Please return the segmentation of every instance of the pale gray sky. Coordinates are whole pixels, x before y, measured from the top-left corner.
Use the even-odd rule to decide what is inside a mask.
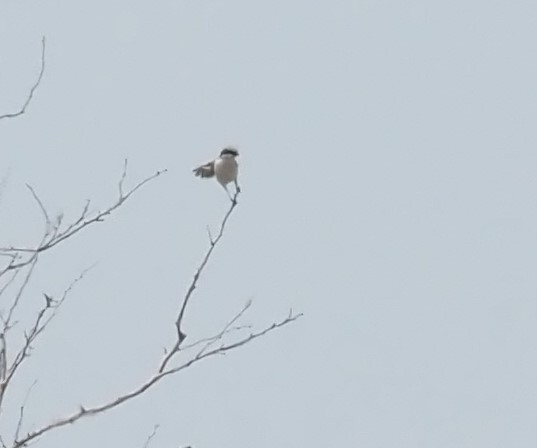
[[[255,301],[248,322],[261,326],[285,316],[290,307],[305,314],[301,321],[221,359],[213,359],[167,381],[142,398],[101,417],[49,434],[38,447],[142,446],[155,422],[162,426],[151,447],[246,448],[354,446],[387,448],[534,447],[537,443],[537,276],[537,174],[537,3],[523,0],[386,1],[182,1],[4,1],[0,2],[0,114],[19,108],[39,70],[40,36],[47,36],[47,70],[26,116],[0,123],[0,176],[8,176],[0,207],[0,245],[33,242],[42,228],[39,214],[23,184],[32,183],[50,209],[73,215],[88,197],[103,206],[114,199],[123,158],[129,157],[131,182],[166,167],[169,173],[146,188],[107,223],[94,228],[44,259],[32,286],[37,301],[41,291],[58,292],[87,265],[99,263],[73,295],[14,387],[22,396],[34,377],[40,379],[29,402],[28,425],[39,426],[53,417],[130,389],[149,373],[172,336],[177,303],[207,245],[206,224],[216,225],[227,206],[225,194],[217,184],[193,178],[191,168],[214,157],[225,144],[239,146],[243,194],[226,236],[204,276],[187,322],[191,332],[203,334],[216,328],[252,297]]]

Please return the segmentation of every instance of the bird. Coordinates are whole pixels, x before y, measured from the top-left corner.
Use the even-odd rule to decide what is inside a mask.
[[[234,202],[227,186],[229,183],[234,182],[237,195],[241,191],[237,181],[238,173],[238,165],[236,158],[240,155],[237,149],[233,147],[226,147],[221,150],[219,157],[218,157],[212,161],[193,169],[195,176],[203,178],[211,178],[215,176],[217,181],[222,185],[231,201]]]

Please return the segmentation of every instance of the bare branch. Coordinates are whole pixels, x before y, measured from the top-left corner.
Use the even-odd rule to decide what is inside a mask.
[[[83,418],[100,414],[115,408],[124,403],[140,395],[151,388],[164,378],[177,373],[207,358],[213,357],[216,355],[221,355],[244,345],[266,334],[293,322],[302,316],[301,314],[294,315],[290,314],[288,317],[281,321],[273,324],[258,332],[252,333],[236,342],[221,346],[197,355],[180,365],[176,367],[166,370],[157,372],[139,386],[129,393],[122,395],[111,401],[101,405],[88,408],[81,406],[79,410],[66,417],[58,419],[34,431],[29,432],[28,434],[14,443],[13,448],[20,448],[27,445],[30,442],[55,429],[74,423]]]
[[[32,326],[25,334],[25,339],[21,348],[19,349],[7,371],[7,373],[0,383],[0,403],[1,405],[5,392],[8,387],[10,382],[18,369],[22,364],[30,355],[33,345],[54,318],[76,284],[82,280],[92,267],[86,269],[75,279],[74,279],[64,291],[60,299],[56,300],[47,294],[43,294],[45,299],[44,304],[37,314]]]
[[[150,181],[164,173],[166,171],[160,171],[142,180],[124,194],[122,190],[116,202],[106,209],[93,215],[88,215],[89,200],[85,205],[79,218],[72,223],[62,228],[62,214],[52,222],[43,202],[32,187],[28,187],[44,218],[46,226],[44,233],[36,249],[28,249],[16,248],[0,249],[0,255],[7,256],[10,260],[7,266],[0,270],[0,278],[9,271],[13,272],[3,283],[0,289],[0,297],[12,285],[17,278],[22,276],[12,298],[5,315],[0,311],[0,410],[7,389],[12,379],[22,364],[30,355],[37,338],[43,333],[57,313],[59,309],[76,283],[84,277],[86,270],[68,286],[59,300],[55,300],[51,296],[44,294],[45,299],[43,305],[36,314],[32,325],[24,333],[24,337],[21,347],[15,350],[9,346],[7,334],[15,324],[14,317],[37,264],[40,254],[73,236],[83,229],[96,222],[100,222],[123,204],[140,188]],[[124,169],[120,181],[122,185],[126,178],[126,173]],[[8,361],[8,347],[10,353],[14,354],[12,361]]]
[[[182,330],[182,324],[185,312],[192,295],[197,286],[198,281],[214,250],[217,245],[223,236],[226,225],[231,215],[238,203],[237,199],[241,191],[237,189],[234,196],[231,200],[231,205],[225,215],[220,226],[218,234],[214,240],[209,230],[209,247],[201,263],[197,269],[184,297],[175,323],[177,334],[177,338],[175,344],[162,361],[159,371],[163,372],[172,358],[180,349],[182,343],[186,337],[186,335]]]
[[[45,232],[44,238],[38,246],[34,248],[26,248],[16,247],[0,248],[0,255],[13,254],[20,256],[20,254],[31,254],[31,256],[21,261],[14,261],[20,257],[15,257],[0,273],[0,277],[8,271],[18,269],[27,265],[31,262],[32,257],[36,254],[44,252],[72,237],[82,230],[96,223],[102,222],[125,202],[139,189],[152,180],[167,172],[167,170],[161,170],[146,178],[141,181],[124,194],[122,191],[122,185],[126,176],[125,170],[122,175],[120,182],[120,194],[116,202],[106,209],[102,211],[97,212],[92,216],[88,215],[89,201],[86,204],[79,218],[61,230],[61,215],[54,229]],[[41,206],[42,202],[37,199]]]
[[[29,94],[23,106],[18,112],[5,114],[0,116],[0,120],[4,119],[13,118],[17,117],[24,114],[31,101],[36,90],[40,84],[45,70],[45,56],[46,40],[44,35],[42,39],[41,66],[40,73],[35,83],[30,90]]]
[[[187,335],[181,329],[185,312],[191,297],[198,284],[200,276],[208,262],[216,246],[222,238],[227,223],[237,204],[237,199],[241,190],[237,190],[234,197],[231,201],[231,205],[220,225],[220,230],[214,239],[209,231],[209,248],[206,253],[193,278],[183,300],[179,313],[175,322],[175,326],[177,330],[177,342],[175,350],[176,352]],[[168,358],[161,367],[161,372],[165,367],[169,360]],[[173,349],[170,353],[173,353]]]

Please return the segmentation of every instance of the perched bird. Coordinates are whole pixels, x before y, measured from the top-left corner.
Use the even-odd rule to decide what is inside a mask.
[[[237,182],[238,170],[238,164],[235,158],[239,156],[237,149],[230,147],[226,147],[221,152],[219,157],[212,161],[198,167],[193,170],[194,174],[202,178],[209,178],[216,176],[217,180],[227,192],[229,198],[233,201],[233,199],[227,187],[230,182],[234,182],[237,193],[240,192],[240,188]]]

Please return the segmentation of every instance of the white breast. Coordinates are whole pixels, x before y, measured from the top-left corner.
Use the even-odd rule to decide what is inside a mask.
[[[225,185],[236,180],[238,173],[238,164],[234,157],[220,157],[215,162],[215,174],[217,179],[220,184]]]

